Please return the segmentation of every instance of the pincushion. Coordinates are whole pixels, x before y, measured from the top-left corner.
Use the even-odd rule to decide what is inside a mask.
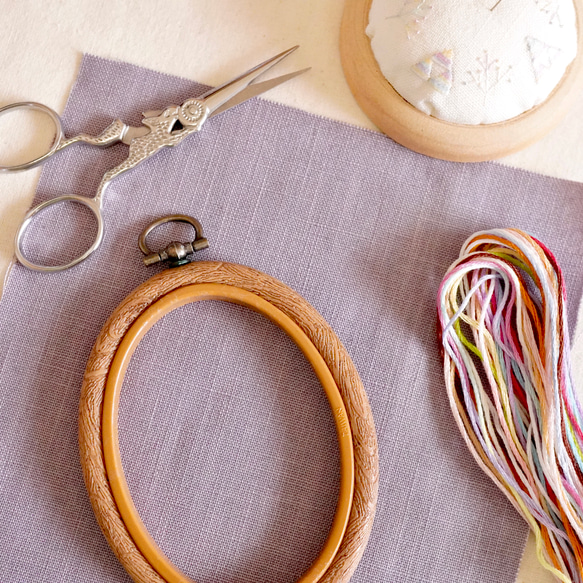
[[[400,95],[419,110],[443,120],[461,124],[489,124],[508,120],[521,114],[544,101],[558,84],[577,52],[577,34],[575,10],[572,0],[451,0],[444,2],[428,0],[373,0],[366,32],[371,39],[372,50],[383,74]]]
[[[478,161],[501,157],[532,144],[556,126],[583,90],[583,46],[578,40],[578,32],[583,26],[583,0],[450,0],[444,3],[433,0],[346,0],[341,30],[341,54],[343,67],[352,92],[365,112],[380,129],[398,142],[416,151],[439,158],[458,161]]]

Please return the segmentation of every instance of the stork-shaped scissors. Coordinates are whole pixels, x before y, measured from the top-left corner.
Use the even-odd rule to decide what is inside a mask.
[[[102,210],[104,193],[113,179],[136,166],[163,148],[177,145],[192,133],[199,131],[207,119],[262,93],[308,70],[304,69],[261,82],[253,83],[255,79],[293,52],[299,46],[295,46],[260,64],[239,76],[195,98],[189,99],[179,106],[173,105],[159,111],[148,111],[143,114],[142,125],[138,127],[128,126],[120,120],[114,120],[98,137],[82,134],[65,139],[60,118],[56,112],[47,106],[33,102],[26,102],[11,104],[0,109],[0,115],[16,109],[33,109],[48,114],[56,126],[56,137],[49,151],[37,158],[26,163],[12,166],[0,166],[0,172],[25,170],[40,164],[69,145],[80,142],[100,147],[107,147],[121,142],[129,146],[129,156],[120,164],[105,173],[98,187],[95,197],[91,198],[75,195],[66,195],[45,201],[32,209],[26,215],[15,237],[15,250],[18,261],[30,269],[48,272],[65,270],[83,261],[98,248],[102,240],[104,231]],[[35,216],[52,205],[68,201],[83,204],[91,210],[97,219],[97,233],[95,241],[84,253],[68,263],[62,265],[48,266],[36,264],[25,257],[22,248],[24,233]]]

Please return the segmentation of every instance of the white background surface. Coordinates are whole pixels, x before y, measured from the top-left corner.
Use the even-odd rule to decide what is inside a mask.
[[[213,85],[223,81],[281,50],[300,43],[301,47],[277,72],[312,66],[310,72],[270,92],[269,99],[363,127],[374,128],[352,98],[342,73],[338,48],[342,3],[337,0],[205,0],[131,1],[54,0],[45,2],[0,0],[0,107],[16,101],[35,100],[62,112],[84,52],[128,62]],[[502,162],[551,175],[583,182],[583,150],[580,145],[583,128],[583,106],[569,113],[559,128],[536,145]],[[40,171],[36,169],[27,172],[0,176],[0,282],[12,258],[12,241],[17,228],[31,202]],[[537,565],[531,543],[527,550],[517,583],[540,583],[553,581]],[[583,333],[579,327],[575,334],[574,361],[579,378],[583,378]],[[6,120],[0,119],[0,153],[5,150],[8,136]]]

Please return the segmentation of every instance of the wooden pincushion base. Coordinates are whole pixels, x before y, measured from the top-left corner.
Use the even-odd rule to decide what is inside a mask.
[[[373,419],[367,397],[357,372],[348,354],[330,327],[312,306],[292,290],[274,278],[248,267],[233,264],[210,262],[195,262],[177,269],[161,272],[140,286],[117,307],[100,333],[89,358],[82,387],[79,418],[80,453],[86,487],[99,524],[115,554],[134,581],[141,583],[161,583],[166,582],[146,559],[134,542],[120,514],[113,495],[104,461],[104,449],[102,437],[102,418],[105,388],[114,356],[129,328],[146,309],[164,296],[177,289],[194,284],[221,284],[245,290],[262,298],[277,308],[299,326],[323,358],[341,394],[350,425],[354,450],[354,496],[346,530],[338,551],[320,581],[325,582],[344,582],[348,581],[359,562],[369,537],[375,513],[378,485],[378,452]]]
[[[363,111],[382,132],[407,148],[432,157],[459,162],[472,162],[490,160],[504,156],[524,148],[540,139],[557,125],[568,110],[580,96],[580,92],[583,87],[583,43],[579,39],[577,57],[569,67],[561,81],[545,102],[506,122],[480,125],[465,125],[446,122],[421,112],[401,97],[382,74],[371,47],[370,40],[365,31],[368,24],[370,8],[373,0],[346,0],[341,27],[340,48],[343,69],[352,92]],[[577,17],[577,29],[583,31],[583,0],[574,0]]]

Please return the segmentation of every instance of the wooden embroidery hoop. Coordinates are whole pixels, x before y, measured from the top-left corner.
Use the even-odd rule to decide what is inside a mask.
[[[552,93],[543,103],[508,121],[493,124],[475,125],[456,124],[437,119],[418,110],[399,95],[383,75],[378,65],[366,32],[372,0],[346,0],[341,24],[340,47],[342,65],[350,88],[360,107],[376,126],[388,136],[409,149],[432,157],[459,162],[472,162],[490,160],[504,156],[524,148],[540,139],[557,125],[566,113],[580,97],[580,92],[583,88],[583,40],[579,37],[577,55]],[[583,0],[574,0],[579,36],[583,30]]]
[[[79,421],[80,453],[86,487],[99,524],[115,554],[134,581],[141,583],[183,583],[191,581],[170,563],[147,532],[134,507],[121,466],[117,436],[117,407],[125,370],[139,341],[153,324],[170,311],[193,300],[216,299],[242,304],[265,315],[290,335],[312,364],[327,393],[334,414],[341,454],[341,490],[335,518],[328,540],[315,562],[301,578],[302,583],[329,582],[343,583],[349,580],[361,557],[369,537],[375,512],[378,486],[378,456],[375,427],[367,397],[357,372],[348,354],[331,328],[308,302],[278,280],[249,267],[221,262],[197,262],[161,272],[140,286],[122,302],[109,318],[97,339],[88,361],[81,393]],[[334,386],[339,391],[340,403],[334,400]]]

